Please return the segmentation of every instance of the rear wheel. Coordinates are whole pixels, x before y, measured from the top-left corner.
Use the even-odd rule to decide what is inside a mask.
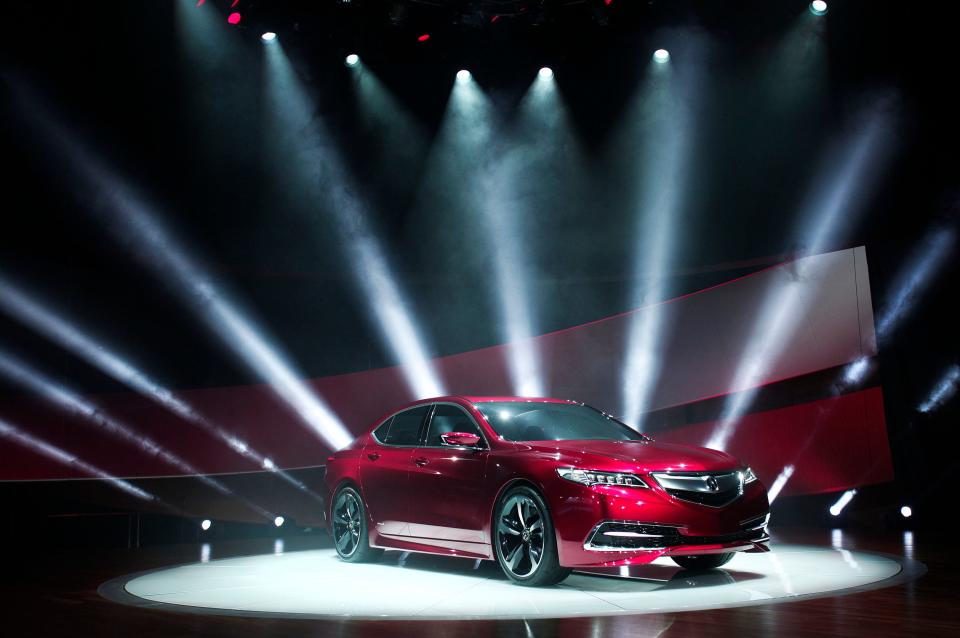
[[[733,551],[728,553],[710,554],[679,556],[672,557],[673,561],[685,569],[695,571],[708,570],[718,568],[727,563],[734,557]]]
[[[382,555],[384,550],[370,547],[368,533],[367,518],[363,502],[357,490],[350,486],[346,486],[339,489],[333,499],[332,516],[332,525],[333,539],[336,550],[341,559],[350,562],[364,562],[376,560]]]
[[[520,486],[507,492],[497,506],[493,532],[496,557],[505,574],[517,584],[528,586],[541,586],[557,584],[568,576],[572,570],[559,566],[555,534],[546,504],[537,492],[527,486]]]

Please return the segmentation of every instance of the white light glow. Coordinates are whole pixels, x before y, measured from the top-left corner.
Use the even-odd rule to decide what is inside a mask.
[[[659,63],[664,63],[670,60],[670,53],[665,49],[659,49],[654,52],[653,57],[654,60]]]
[[[271,42],[275,40],[277,36],[277,34],[273,32],[264,32],[261,36],[261,40],[264,42]]]
[[[75,467],[86,475],[102,479],[118,489],[139,499],[147,501],[159,501],[156,497],[124,480],[110,476],[108,473],[90,464],[62,449],[24,431],[0,418],[0,436],[16,443],[34,452],[64,465]]]
[[[204,519],[200,524],[200,526],[203,531],[207,531],[211,528],[212,524],[211,520],[207,519]]]
[[[346,65],[351,67],[356,66],[359,62],[359,56],[356,54],[350,54],[346,56],[345,61]]]
[[[539,70],[538,74],[540,78],[546,79],[550,79],[554,77],[554,73],[552,69],[548,67],[544,67]]]
[[[897,326],[913,307],[925,288],[934,278],[935,274],[951,254],[955,239],[955,232],[951,229],[942,229],[931,233],[922,243],[905,266],[900,271],[891,288],[891,292],[877,322],[877,337],[879,342],[885,342],[892,334]]]
[[[830,514],[835,517],[839,516],[844,509],[852,500],[857,492],[856,488],[844,492],[841,496],[829,509]]]
[[[534,594],[519,595],[509,580],[471,571],[472,560],[451,561],[449,569],[431,569],[430,557],[392,552],[360,569],[339,559],[333,549],[303,550],[287,553],[281,560],[269,550],[257,555],[218,559],[207,565],[192,565],[155,570],[129,579],[125,586],[129,594],[162,605],[171,601],[168,592],[177,592],[176,603],[194,608],[226,607],[249,616],[266,614],[305,615],[360,622],[373,616],[385,621],[406,618],[412,622],[472,619],[476,622],[513,620],[519,630],[528,619],[531,631],[514,631],[513,636],[637,637],[652,638],[667,634],[675,614],[699,610],[785,602],[796,596],[826,596],[841,589],[848,590],[896,576],[903,570],[898,560],[873,553],[850,551],[850,557],[859,565],[856,569],[837,552],[818,546],[779,544],[769,553],[738,553],[730,565],[731,579],[700,582],[701,576],[680,572],[671,582],[667,578],[679,571],[666,556],[640,571],[644,578],[607,578],[615,569],[603,575],[580,572],[560,587],[540,588]],[[603,624],[578,622],[576,631],[554,632],[542,629],[548,618],[584,617],[603,612]],[[233,573],[247,576],[240,587]],[[426,599],[437,604],[422,605]],[[679,584],[687,593],[676,591]]]
[[[129,426],[108,415],[99,408],[28,365],[6,353],[0,352],[0,373],[12,380],[35,392],[64,411],[82,417],[84,421],[141,450],[145,455],[158,458],[186,475],[194,476],[201,482],[224,495],[242,502],[253,511],[265,518],[270,519],[273,515],[251,502],[238,496],[218,481],[208,476],[204,476],[198,469],[166,449],[149,437],[137,432]]]
[[[911,507],[905,505],[900,508],[900,513],[903,518],[909,518],[912,516],[913,512]]]
[[[457,81],[463,83],[467,82],[471,79],[472,75],[468,70],[463,69],[457,72],[456,77]]]
[[[902,543],[903,545],[904,556],[910,560],[914,560],[914,551],[915,547],[914,540],[914,536],[913,532],[908,530],[903,533]]]
[[[76,142],[67,131],[52,124],[54,120],[38,103],[18,87],[17,96],[23,103],[21,110],[44,134],[44,138],[69,160],[88,187],[98,194],[98,205],[91,209],[132,253],[154,271],[161,280],[169,283],[180,297],[195,310],[208,326],[238,357],[263,378],[312,430],[333,449],[341,449],[354,439],[333,413],[311,390],[281,353],[279,346],[232,301],[213,278],[160,221],[160,217],[150,205]],[[264,48],[274,51],[280,46]]]
[[[534,321],[529,276],[532,257],[528,243],[519,241],[524,235],[519,224],[525,212],[518,196],[518,174],[522,173],[525,149],[503,146],[499,135],[494,130],[495,118],[491,104],[481,88],[468,76],[453,87],[442,127],[443,142],[463,157],[482,158],[497,154],[498,162],[480,162],[465,194],[470,208],[476,211],[475,223],[479,226],[481,237],[490,254],[490,263],[495,283],[493,287],[513,393],[525,397],[540,397],[546,395],[539,354],[534,336]],[[541,89],[552,88],[552,83],[540,79],[534,84],[520,109],[527,109],[530,99],[554,100],[559,98],[552,89],[551,94],[542,94]]]
[[[886,158],[889,127],[886,114],[879,110],[866,117],[851,139],[842,141],[840,148],[829,156],[819,172],[813,188],[799,215],[801,224],[795,235],[805,254],[814,255],[826,252],[838,241],[855,219]],[[757,337],[750,340],[742,355],[729,388],[729,394],[720,419],[705,443],[706,447],[724,450],[735,431],[740,419],[749,409],[758,390],[783,353],[785,345],[794,341],[793,335],[804,328],[805,308],[809,306],[811,291],[807,281],[807,260],[802,258],[778,272],[780,279],[767,295],[754,322],[753,333]]]
[[[821,16],[826,14],[828,10],[828,4],[823,0],[813,0],[810,4],[810,12],[817,16]]]
[[[696,65],[688,65],[684,75],[674,77],[672,68],[649,66],[646,80],[632,103],[626,120],[628,129],[623,137],[627,146],[627,165],[643,167],[635,180],[637,191],[632,196],[635,215],[631,303],[634,308],[629,320],[621,382],[622,407],[620,414],[623,421],[639,430],[643,429],[643,416],[649,409],[649,404],[660,375],[669,307],[662,303],[669,295],[668,276],[675,264],[678,248],[678,230],[689,172],[690,154],[695,119],[693,108],[699,87],[699,78],[695,73]],[[632,150],[639,143],[641,151]]]
[[[274,525],[278,528],[284,525],[286,519],[282,516],[277,516],[274,520]]]
[[[211,545],[208,543],[202,543],[200,550],[200,563],[207,563],[210,561],[211,553]]]
[[[949,367],[944,375],[933,388],[930,394],[918,408],[921,413],[931,413],[938,407],[944,404],[956,394],[958,382],[960,384],[960,365],[953,365]]]
[[[861,357],[846,367],[843,376],[843,383],[848,386],[853,386],[857,384],[863,379],[870,367],[870,359],[867,357]]]
[[[371,214],[359,188],[344,168],[344,162],[323,122],[315,116],[315,104],[280,46],[268,48],[265,79],[275,121],[271,123],[281,135],[295,140],[297,161],[291,161],[284,168],[294,167],[293,179],[297,180],[297,186],[313,190],[311,195],[329,204],[328,209],[355,282],[372,319],[400,367],[406,381],[416,399],[445,395],[444,387],[430,359],[407,299],[394,275],[388,256],[371,224]]]
[[[218,439],[237,453],[265,469],[276,470],[272,463],[226,429],[206,418],[172,392],[122,357],[105,346],[102,341],[91,338],[88,332],[80,329],[75,324],[64,319],[62,314],[41,304],[0,275],[0,308],[26,325],[113,378],[149,398],[192,425],[196,426]],[[316,500],[323,500],[302,483],[283,471],[276,471],[279,477]]]
[[[795,470],[794,465],[787,465],[775,479],[768,491],[768,502],[772,504],[778,496],[793,474]]]

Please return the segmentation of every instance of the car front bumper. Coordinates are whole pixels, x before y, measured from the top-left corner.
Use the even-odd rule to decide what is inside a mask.
[[[655,484],[648,488],[605,486],[584,486],[559,479],[546,490],[557,535],[559,560],[565,567],[608,567],[648,563],[662,556],[723,553],[736,551],[755,552],[767,551],[768,536],[766,530],[769,506],[765,489],[758,480],[745,486],[742,495],[723,507],[711,507],[677,499]]]

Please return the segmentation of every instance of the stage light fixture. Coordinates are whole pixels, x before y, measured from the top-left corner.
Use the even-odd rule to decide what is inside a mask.
[[[933,388],[929,396],[917,408],[919,412],[926,414],[932,413],[938,407],[946,403],[949,399],[953,397],[957,390],[957,386],[960,381],[960,365],[955,364],[950,366],[942,377]]]
[[[456,78],[457,80],[462,83],[468,82],[471,78],[471,72],[465,69],[457,71]]]
[[[264,49],[267,58],[265,79],[267,97],[276,108],[272,109],[273,118],[268,125],[274,127],[279,137],[291,139],[290,146],[279,147],[276,152],[295,153],[300,161],[285,164],[283,178],[293,182],[292,187],[303,191],[307,200],[324,202],[328,208],[327,217],[333,225],[350,271],[371,319],[396,361],[415,399],[445,395],[443,384],[430,358],[415,316],[391,265],[388,253],[371,221],[369,205],[351,176],[342,157],[322,119],[315,116],[315,104],[287,58],[282,46]]]
[[[670,58],[670,53],[665,49],[658,49],[654,52],[653,57],[654,61],[661,63],[666,63]]]
[[[203,416],[168,389],[100,342],[89,337],[87,332],[65,320],[61,313],[45,307],[25,293],[11,282],[0,275],[0,308],[27,326],[51,340],[109,376],[149,398],[190,424],[198,427],[220,440],[237,453],[259,466],[275,472],[279,477],[315,500],[322,501],[322,497],[314,493],[304,484],[275,466],[272,462],[226,429]]]
[[[200,528],[204,531],[208,531],[211,528],[212,524],[211,520],[207,519],[203,519],[200,524]]]
[[[909,518],[912,516],[913,512],[911,507],[905,505],[900,508],[900,513],[903,518]]]
[[[236,25],[240,23],[242,18],[241,14],[238,12],[233,12],[228,15],[227,22],[232,25]]]
[[[285,522],[285,518],[282,516],[276,516],[273,521],[274,525],[278,528],[283,526]]]
[[[345,64],[350,67],[354,67],[358,64],[360,59],[357,54],[350,54],[345,57]]]
[[[554,71],[549,67],[542,67],[538,73],[539,77],[545,79],[550,79],[554,77]]]
[[[261,40],[264,42],[271,42],[275,40],[278,35],[274,32],[266,31],[261,36]]]
[[[822,16],[826,14],[828,10],[827,2],[823,0],[814,0],[809,4],[809,9],[812,14],[816,16]]]
[[[829,509],[830,514],[835,517],[839,516],[844,509],[851,501],[857,493],[857,489],[852,489],[844,492],[841,496]]]
[[[431,37],[430,34],[423,34],[419,36],[418,35],[417,41],[420,42],[425,42],[429,41]]]

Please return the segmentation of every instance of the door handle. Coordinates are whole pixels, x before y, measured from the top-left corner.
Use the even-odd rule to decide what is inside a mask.
[[[415,459],[414,463],[418,466],[422,467],[428,464],[429,463],[428,459],[424,457],[420,457],[420,458]]]
[[[369,460],[374,461],[378,460],[381,456],[377,453],[368,453],[367,456]]]

